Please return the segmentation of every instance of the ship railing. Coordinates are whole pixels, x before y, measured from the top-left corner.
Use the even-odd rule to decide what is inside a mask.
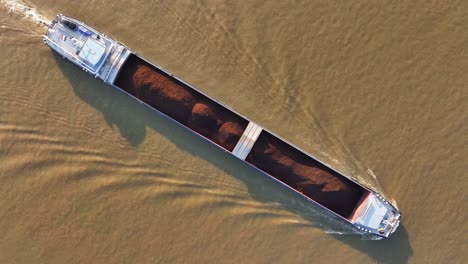
[[[118,52],[119,47],[117,46],[116,51],[114,57],[113,61],[111,56],[111,65],[109,66],[109,70],[108,70],[105,78],[104,79],[105,82],[107,82],[109,78],[109,77],[113,72],[115,65],[119,62],[120,58],[120,57],[125,50],[125,48],[124,46],[120,46],[123,48],[119,51]]]
[[[111,53],[112,50],[114,46],[114,44],[112,41],[111,44],[107,53],[103,59],[101,63],[98,68],[94,71],[95,75],[95,77],[98,77],[99,76],[99,72],[100,70],[103,66]]]
[[[47,40],[52,43],[61,50],[62,50],[62,52],[71,57],[81,65],[85,71],[89,72],[95,75],[95,77],[98,77],[99,75],[98,73],[101,68],[104,64],[104,63],[107,59],[110,53],[111,52],[107,52],[107,53],[99,67],[95,70],[87,65],[82,59],[76,56],[72,53],[68,51],[62,47],[57,43],[53,40],[47,36],[44,36],[44,39]],[[109,48],[110,51],[113,48],[114,44],[115,43],[111,43],[111,45]]]
[[[61,50],[67,55],[71,57],[76,61],[80,62],[80,65],[83,66],[83,69],[94,74],[96,72],[82,61],[80,58],[76,56],[72,53],[71,53],[59,45],[54,41],[48,37],[46,36],[44,36],[44,39],[49,41],[52,43]]]

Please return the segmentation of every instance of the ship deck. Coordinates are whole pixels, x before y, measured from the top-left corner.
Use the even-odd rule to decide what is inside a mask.
[[[134,98],[145,104],[152,109],[164,115],[240,159],[340,218],[352,224],[363,231],[386,237],[395,230],[399,222],[399,212],[382,197],[369,190],[351,178],[346,176],[287,141],[263,128],[187,83],[128,49],[123,45],[88,27],[83,23],[63,16],[63,19],[77,24],[71,28],[54,20],[53,25],[49,27],[45,40],[50,47],[74,63]],[[367,196],[362,194],[370,191]]]
[[[47,36],[54,45],[58,52],[62,54],[65,57],[89,71],[95,73],[98,71],[113,47],[113,42],[97,32],[76,21],[70,19],[69,21],[75,26],[74,30],[66,27],[63,23],[53,23],[47,32]]]

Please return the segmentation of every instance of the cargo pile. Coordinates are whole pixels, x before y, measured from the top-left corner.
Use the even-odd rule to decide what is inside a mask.
[[[233,112],[146,62],[135,55],[131,55],[125,63],[114,84],[172,118],[221,146],[227,150],[232,151],[246,128],[248,121]],[[267,132],[263,131],[248,156],[246,161],[264,171],[345,218],[349,216],[356,206],[364,190],[353,182],[345,178]]]
[[[248,162],[297,190],[333,211],[346,218],[350,215],[362,195],[363,189],[353,182],[345,178],[270,134],[263,130],[247,159]]]
[[[234,149],[235,145],[240,138],[248,123],[246,120],[226,108],[221,107],[210,99],[180,82],[144,61],[133,55],[126,62],[115,83],[119,87],[167,115],[230,151]]]

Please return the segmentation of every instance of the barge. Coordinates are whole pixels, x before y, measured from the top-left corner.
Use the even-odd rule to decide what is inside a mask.
[[[111,38],[80,21],[60,14],[53,19],[43,37],[46,44],[65,59],[81,68],[85,71],[122,92],[202,138],[215,145],[256,169],[307,200],[314,205],[322,208],[331,215],[354,227],[358,233],[374,235],[379,238],[388,238],[398,228],[400,221],[400,211],[377,192],[368,188],[351,178],[343,174],[292,144],[221,103],[156,64],[149,61],[123,44]]]

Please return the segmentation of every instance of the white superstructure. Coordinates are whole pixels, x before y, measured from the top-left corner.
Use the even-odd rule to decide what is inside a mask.
[[[81,22],[71,18],[59,15],[48,25],[48,29],[44,37],[44,41],[53,49],[62,56],[91,74],[107,83],[112,84],[120,68],[131,52],[122,44],[112,39]]]

